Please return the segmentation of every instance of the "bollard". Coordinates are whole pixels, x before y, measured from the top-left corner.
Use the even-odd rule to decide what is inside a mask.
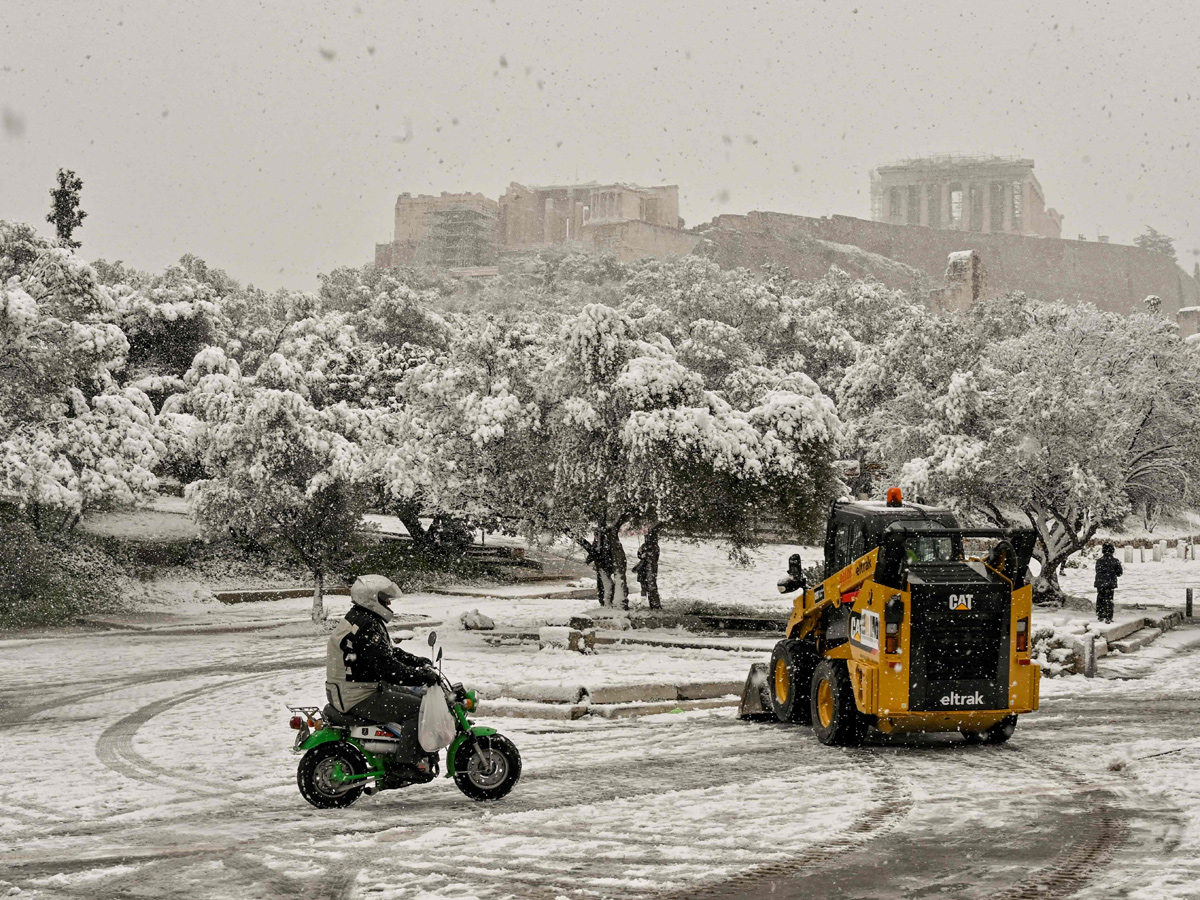
[[[1189,619],[1193,618],[1193,588],[1186,588],[1185,599],[1185,617]]]
[[[1144,563],[1145,561],[1145,548],[1139,548],[1140,558],[1139,562]]]
[[[1083,636],[1083,673],[1085,677],[1090,678],[1095,677],[1096,665],[1095,640],[1095,635],[1088,633]]]
[[[1124,557],[1124,562],[1130,564],[1133,562],[1133,547],[1125,547],[1123,555]]]
[[[1152,562],[1161,562],[1163,557],[1162,553],[1162,549],[1159,544],[1155,544],[1152,549]]]

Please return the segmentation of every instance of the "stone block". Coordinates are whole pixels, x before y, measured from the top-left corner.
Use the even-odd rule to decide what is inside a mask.
[[[661,701],[676,701],[678,697],[678,688],[673,684],[637,684],[633,685],[614,685],[589,689],[588,694],[593,704],[610,704],[641,703]]]
[[[611,719],[617,719],[669,713],[677,710],[686,711],[696,709],[730,707],[738,705],[738,700],[734,698],[714,698],[712,699],[671,702],[636,703],[603,705],[592,705],[589,710],[591,715]]]
[[[522,684],[505,684],[496,688],[478,689],[479,696],[486,700],[499,699],[528,702],[573,704],[582,702],[587,690],[584,686],[550,682],[531,682]]]
[[[588,714],[588,706],[581,704],[544,703],[511,701],[482,701],[477,714],[481,717],[504,717],[567,720],[579,719]]]
[[[1123,653],[1130,653],[1139,650],[1159,637],[1163,632],[1156,628],[1146,628],[1121,640],[1112,643],[1110,647]]]
[[[1104,629],[1100,632],[1110,644],[1138,631],[1145,627],[1147,620],[1144,618],[1138,618],[1130,621],[1116,624]]]
[[[742,682],[700,682],[678,685],[677,689],[678,699],[683,700],[706,700],[740,694],[743,686]]]

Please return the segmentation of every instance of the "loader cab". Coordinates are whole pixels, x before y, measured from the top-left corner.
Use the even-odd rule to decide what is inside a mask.
[[[824,577],[828,578],[876,548],[886,545],[891,551],[886,560],[881,560],[882,567],[892,571],[906,562],[921,563],[961,559],[963,554],[961,538],[938,535],[920,535],[922,529],[953,529],[959,526],[951,511],[916,503],[873,501],[838,501],[830,509],[824,549],[825,563]],[[889,527],[903,522],[905,534],[902,542],[887,540]]]

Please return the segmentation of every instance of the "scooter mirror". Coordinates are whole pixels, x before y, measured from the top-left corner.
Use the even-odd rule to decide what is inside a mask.
[[[431,647],[435,646],[437,640],[437,636],[436,631],[431,631],[428,636],[428,645]]]
[[[443,651],[439,648],[436,659],[437,664],[440,666],[442,661]]]

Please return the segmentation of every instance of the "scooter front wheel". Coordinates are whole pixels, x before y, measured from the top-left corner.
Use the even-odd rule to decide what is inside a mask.
[[[466,796],[476,801],[492,801],[501,799],[508,794],[519,780],[522,768],[521,757],[515,745],[505,737],[498,734],[478,737],[461,745],[455,755],[455,783]]]

